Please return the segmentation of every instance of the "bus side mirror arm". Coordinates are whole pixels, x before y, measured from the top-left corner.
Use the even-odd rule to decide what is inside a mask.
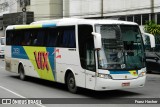
[[[102,43],[101,34],[94,32],[92,32],[92,34],[94,37],[94,42],[95,48],[96,50],[100,50],[102,46]]]
[[[142,34],[148,36],[150,40],[151,48],[155,48],[155,39],[154,35],[148,33],[144,33]]]

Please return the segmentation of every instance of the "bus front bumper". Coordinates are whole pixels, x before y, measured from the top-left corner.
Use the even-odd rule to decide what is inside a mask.
[[[145,85],[146,77],[147,76],[142,76],[144,77],[140,77],[136,79],[124,80],[115,80],[111,79],[97,78],[97,81],[95,86],[95,90],[103,91],[108,90],[124,89],[127,88],[134,88],[143,87]]]

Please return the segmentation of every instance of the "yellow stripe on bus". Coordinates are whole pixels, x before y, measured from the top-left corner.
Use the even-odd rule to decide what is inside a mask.
[[[38,28],[42,28],[42,24],[39,24],[35,25],[17,25],[16,24],[15,29],[25,29]]]

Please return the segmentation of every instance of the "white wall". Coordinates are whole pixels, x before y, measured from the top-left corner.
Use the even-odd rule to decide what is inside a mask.
[[[9,6],[9,13],[14,13],[18,12],[19,2],[16,1],[18,0],[8,0]]]
[[[100,15],[99,13],[101,9],[101,4],[100,0],[64,0],[64,7],[63,5],[64,11],[63,10],[64,17],[86,17],[95,16],[99,17]]]
[[[45,20],[58,18],[58,16],[63,16],[63,9],[62,11],[63,7],[63,0],[31,0],[31,5],[29,6],[27,6],[27,10],[30,11],[34,11],[35,18],[36,22],[38,20]]]
[[[154,2],[155,8],[155,12],[160,12],[160,0],[155,0]]]
[[[149,13],[150,13],[150,0],[104,0],[104,13],[107,13],[104,15],[108,16],[123,15],[134,14]]]
[[[150,13],[151,11],[150,6],[151,8],[151,0],[104,0],[102,1],[104,1],[103,8],[104,16],[113,16],[124,15],[135,14]],[[64,0],[64,7],[62,8],[67,9],[63,11],[64,15],[65,16],[69,16],[84,17],[88,16],[93,17],[91,16],[96,17],[101,16],[101,2],[102,0],[68,0]],[[160,12],[160,0],[155,0],[155,4],[154,2],[155,8],[155,12]]]

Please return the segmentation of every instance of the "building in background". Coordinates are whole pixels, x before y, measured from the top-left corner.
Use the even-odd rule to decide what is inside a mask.
[[[31,5],[27,6],[27,11],[33,11],[35,16],[35,21],[40,20],[44,20],[53,19],[62,18],[63,16],[63,0],[30,0],[30,4]]]
[[[142,26],[145,25],[146,21],[151,20],[155,20],[156,24],[160,24],[160,0],[0,0],[0,36],[3,36],[5,27],[11,24],[28,24],[33,21],[44,20],[55,19],[65,17],[89,18],[99,19],[100,18],[118,19],[119,20],[132,21],[137,23]],[[25,15],[22,11],[30,12],[32,12]],[[143,27],[141,27],[142,29],[143,31]]]
[[[20,5],[20,1],[22,0],[0,0],[0,37],[5,35],[4,34],[5,29],[8,25],[21,24],[21,20],[23,19],[23,15],[20,13],[22,13]],[[30,0],[25,0],[28,1]]]
[[[8,0],[0,0],[0,37],[3,36],[4,36],[3,27],[3,14],[9,13],[9,5]]]
[[[137,23],[142,26],[145,25],[146,21],[151,20],[156,20],[154,21],[158,24],[160,24],[160,0],[93,0],[64,0],[64,9],[63,11],[64,17],[72,17],[91,18],[108,18],[122,20],[128,21],[132,21]]]

